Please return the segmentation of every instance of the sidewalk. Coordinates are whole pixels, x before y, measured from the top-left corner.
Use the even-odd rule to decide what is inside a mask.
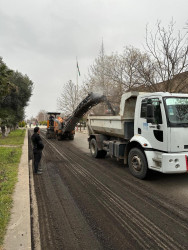
[[[31,249],[31,223],[30,200],[30,196],[29,173],[28,150],[28,130],[26,130],[26,134],[24,139],[24,143],[22,147],[22,153],[19,166],[18,173],[18,182],[16,183],[15,190],[13,196],[13,206],[11,212],[11,216],[10,221],[8,225],[6,235],[4,241],[3,250],[26,250]],[[83,130],[79,129],[75,131],[79,133],[87,134],[87,129]]]
[[[22,147],[22,154],[19,166],[18,175],[18,181],[16,184],[15,190],[13,196],[13,207],[11,211],[11,217],[10,221],[8,225],[7,231],[4,242],[3,250],[22,250],[31,249],[31,232],[30,209],[30,200],[29,181],[29,177],[28,154],[28,132],[26,129],[26,134],[24,140],[24,144]]]
[[[88,132],[87,128],[83,129],[85,128],[81,128],[81,131],[79,127],[77,128],[76,126],[75,131],[75,132],[84,133],[84,134],[88,134]]]

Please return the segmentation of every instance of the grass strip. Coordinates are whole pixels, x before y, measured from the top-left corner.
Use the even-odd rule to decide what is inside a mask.
[[[11,131],[8,135],[7,137],[3,138],[1,134],[0,136],[0,145],[22,145],[24,140],[25,132],[27,130],[23,129],[16,129],[18,130]]]
[[[11,134],[3,140],[6,144],[3,145],[7,145],[20,145],[20,147],[0,147],[0,249],[1,249],[6,231],[7,226],[10,219],[11,210],[13,203],[13,197],[12,197],[16,182],[17,182],[18,172],[18,167],[19,165],[22,152],[21,143],[23,143],[24,138],[25,134],[25,130],[18,130],[11,132]],[[0,138],[0,144],[2,140]],[[16,143],[17,140],[17,144]]]

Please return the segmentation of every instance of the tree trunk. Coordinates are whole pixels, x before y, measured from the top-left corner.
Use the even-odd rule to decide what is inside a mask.
[[[3,139],[5,137],[5,133],[6,131],[5,126],[1,126],[2,135]]]
[[[7,136],[11,131],[11,129],[8,125],[6,133]]]

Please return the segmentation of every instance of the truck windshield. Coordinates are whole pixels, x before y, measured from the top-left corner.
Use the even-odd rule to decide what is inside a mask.
[[[180,97],[171,97],[169,98],[165,98],[165,103],[167,116],[168,124],[171,127],[188,127],[188,98]]]

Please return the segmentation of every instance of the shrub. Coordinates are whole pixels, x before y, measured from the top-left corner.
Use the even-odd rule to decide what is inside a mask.
[[[19,127],[25,127],[26,126],[26,122],[24,121],[20,121],[19,123]]]

